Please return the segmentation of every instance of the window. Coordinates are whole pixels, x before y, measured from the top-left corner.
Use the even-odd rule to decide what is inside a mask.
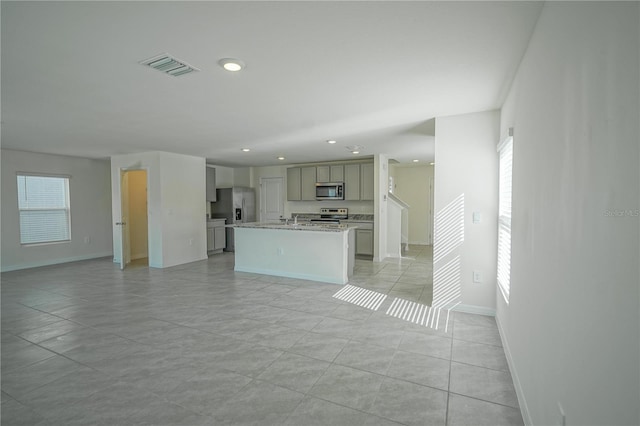
[[[46,176],[23,174],[18,174],[17,179],[20,232],[20,244],[28,244],[70,241],[70,213],[69,190],[69,177]]]
[[[513,143],[513,138],[510,137],[499,146],[499,210],[498,233],[498,252],[497,277],[498,285],[507,303],[509,302],[510,284],[511,241],[512,171]]]

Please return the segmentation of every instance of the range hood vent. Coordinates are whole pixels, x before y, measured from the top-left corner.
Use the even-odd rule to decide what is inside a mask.
[[[139,64],[145,65],[169,75],[176,77],[188,74],[193,72],[200,71],[200,70],[192,66],[165,53],[164,53],[142,61]]]

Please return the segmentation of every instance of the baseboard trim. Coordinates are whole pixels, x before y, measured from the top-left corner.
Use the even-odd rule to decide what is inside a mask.
[[[87,255],[70,257],[37,262],[33,262],[15,265],[2,266],[0,270],[2,272],[8,272],[18,270],[28,269],[40,267],[67,263],[79,261],[86,260],[96,259],[106,257],[113,257],[113,252],[105,252],[103,253],[99,253]]]
[[[534,424],[531,418],[526,399],[515,367],[507,339],[506,339],[504,330],[498,316],[496,316],[496,321],[499,333],[509,368],[513,381],[523,421],[526,426],[530,426]]]
[[[145,252],[146,253],[142,253],[136,254],[131,256],[131,260],[136,260],[149,257],[147,256],[149,255]]]
[[[492,308],[489,308],[481,306],[463,304],[459,304],[452,310],[455,311],[465,313],[483,315],[496,317],[496,310]]]
[[[242,266],[235,266],[234,271],[276,276],[288,278],[300,279],[327,283],[344,285],[349,281],[343,282],[337,278],[312,274],[308,274],[291,272],[285,272],[278,270],[272,270],[261,268],[257,268]]]

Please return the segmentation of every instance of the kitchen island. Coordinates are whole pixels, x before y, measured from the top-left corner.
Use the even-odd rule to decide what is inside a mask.
[[[355,226],[335,225],[261,223],[247,223],[234,226],[235,231],[235,271],[255,273],[339,284],[346,284],[353,273],[355,258]]]

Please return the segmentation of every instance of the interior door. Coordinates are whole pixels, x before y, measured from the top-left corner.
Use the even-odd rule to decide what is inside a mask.
[[[260,210],[261,216],[260,220],[263,222],[279,222],[280,218],[284,216],[283,178],[279,177],[273,178],[261,178],[261,185],[260,202],[261,206]]]
[[[120,250],[121,255],[120,262],[120,269],[123,270],[130,261],[130,245],[128,228],[127,224],[129,216],[129,177],[127,171],[121,171],[121,186],[120,190],[121,200],[121,220],[115,224],[120,226],[121,233],[120,244],[121,245]]]

